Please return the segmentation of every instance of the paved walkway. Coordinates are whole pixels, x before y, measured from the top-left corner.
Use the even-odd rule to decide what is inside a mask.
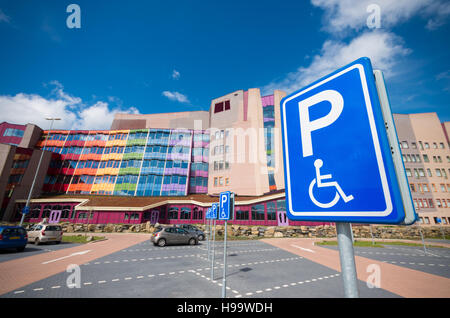
[[[429,297],[434,298],[446,298],[450,297],[450,279],[440,276],[430,274],[387,263],[382,262],[359,256],[355,256],[357,275],[359,280],[366,282],[369,276],[373,272],[367,272],[368,266],[372,264],[377,264],[381,270],[381,280],[380,287],[385,290],[389,291],[403,297],[414,298],[414,297],[421,298]],[[308,259],[312,261],[328,267],[337,271],[341,271],[340,265],[339,252],[314,245],[315,242],[322,241],[321,239],[282,238],[278,239],[262,239],[262,241]]]
[[[121,234],[95,233],[91,235],[104,236],[109,240],[90,243],[75,247],[63,249],[51,252],[27,257],[0,263],[0,295],[15,290],[32,283],[65,271],[70,264],[75,264],[80,265],[101,257],[108,255],[142,242],[149,239],[149,235],[127,233],[127,235]],[[71,256],[69,256],[74,253],[80,253]]]

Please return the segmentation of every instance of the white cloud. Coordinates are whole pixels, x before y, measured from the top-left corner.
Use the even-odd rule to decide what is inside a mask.
[[[178,70],[173,70],[172,74],[172,78],[176,80],[180,78],[180,72],[176,71]]]
[[[295,71],[288,74],[283,80],[271,83],[262,88],[264,94],[269,94],[275,89],[280,89],[290,93],[305,86],[335,70],[361,57],[370,57],[373,67],[382,70],[386,77],[392,76],[396,73],[393,70],[396,63],[399,58],[410,53],[410,50],[404,47],[400,38],[392,33],[379,31],[369,31],[353,39],[349,43],[333,40],[326,40],[318,54],[314,56],[309,66],[305,67],[300,67]]]
[[[11,19],[9,18],[11,17],[7,16],[0,8],[0,22],[4,22],[9,23]]]
[[[163,91],[162,94],[164,96],[171,100],[177,101],[183,103],[189,103],[187,96],[175,91],[176,92],[167,91]]]
[[[91,105],[86,105],[81,98],[72,96],[63,91],[63,87],[59,82],[54,81],[49,84],[56,86],[51,93],[50,97],[46,98],[36,94],[19,93],[14,96],[4,95],[0,95],[0,111],[3,120],[11,123],[22,124],[32,123],[37,125],[43,129],[49,129],[49,121],[45,120],[46,117],[57,117],[62,120],[54,123],[54,128],[65,129],[75,129],[96,130],[109,129],[116,112],[127,113],[139,113],[137,109],[133,107],[126,109],[122,109],[119,107],[112,107],[107,103],[99,101]]]
[[[424,18],[428,19],[427,28],[431,30],[443,25],[446,21],[446,17],[450,14],[450,4],[444,0],[342,0],[311,0],[312,5],[319,7],[325,10],[324,21],[327,21],[323,28],[327,31],[334,34],[344,33],[350,30],[359,30],[367,28],[366,22],[372,11],[367,12],[368,6],[372,4],[378,5],[380,9],[380,16],[381,28],[386,29],[405,21],[416,15],[420,15]]]

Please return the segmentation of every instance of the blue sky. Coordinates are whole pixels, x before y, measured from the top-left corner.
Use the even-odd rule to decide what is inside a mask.
[[[115,112],[148,113],[201,110],[208,110],[212,99],[240,89],[261,88],[266,95],[276,88],[291,92],[362,56],[370,57],[374,67],[384,71],[393,111],[399,113],[437,112],[442,121],[450,121],[450,42],[447,37],[450,32],[450,2],[442,0],[386,0],[234,1],[105,1],[101,0],[91,1],[74,0],[8,1],[0,0],[0,37],[2,44],[0,51],[0,120],[19,123],[33,122],[45,128],[47,124],[42,118],[52,115],[64,118],[60,128],[108,129]],[[81,10],[81,29],[68,29],[66,7],[72,3],[78,4]],[[366,10],[370,4],[377,4],[380,9],[380,28],[369,28],[367,18],[373,13]]]

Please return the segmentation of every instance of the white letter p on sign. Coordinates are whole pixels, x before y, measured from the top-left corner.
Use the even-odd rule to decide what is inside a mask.
[[[334,90],[325,90],[306,99],[300,102],[299,103],[299,111],[302,145],[303,157],[305,157],[313,155],[311,132],[328,126],[335,122],[342,112],[344,104],[343,98],[341,94]],[[324,116],[311,121],[309,117],[309,107],[325,101],[330,102],[331,106],[330,112]]]

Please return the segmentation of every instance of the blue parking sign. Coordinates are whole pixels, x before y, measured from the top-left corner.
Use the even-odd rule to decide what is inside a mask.
[[[218,219],[221,220],[229,220],[230,218],[230,205],[231,193],[228,191],[224,192],[221,192],[219,198],[219,215]]]
[[[30,210],[29,206],[25,206],[22,210],[22,214],[27,214],[31,211]]]
[[[281,102],[281,109],[287,216],[292,220],[300,220],[334,222],[396,224],[401,223],[405,217],[404,209],[376,87],[371,64],[369,58],[361,58],[306,87],[287,96]]]
[[[218,205],[217,203],[213,203],[211,209],[211,218],[213,219],[217,219]]]

